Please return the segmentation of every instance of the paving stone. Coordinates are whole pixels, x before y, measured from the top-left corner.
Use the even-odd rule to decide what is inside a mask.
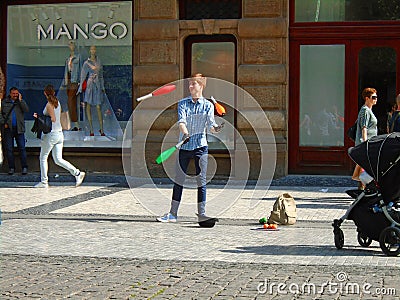
[[[398,258],[384,256],[376,242],[366,249],[358,245],[356,228],[350,220],[341,225],[345,235],[345,247],[339,251],[333,245],[332,220],[341,216],[353,201],[344,193],[352,183],[346,178],[335,178],[331,181],[315,177],[292,177],[274,182],[267,193],[254,193],[249,185],[240,191],[234,190],[226,191],[222,185],[211,185],[209,189],[216,193],[224,190],[224,201],[237,196],[237,201],[219,215],[220,221],[213,229],[200,229],[195,222],[194,211],[195,202],[184,203],[179,215],[183,221],[177,224],[162,224],[154,222],[155,214],[143,207],[140,198],[159,199],[165,196],[167,206],[172,186],[168,184],[138,186],[133,189],[120,184],[85,181],[82,187],[73,188],[68,181],[55,181],[50,189],[44,192],[31,188],[31,183],[10,181],[8,177],[6,181],[0,182],[1,194],[2,222],[0,227],[2,263],[0,267],[1,299],[57,298],[84,299],[294,299],[399,299],[399,294],[387,296],[362,294],[350,295],[345,293],[281,294],[274,290],[271,294],[258,292],[260,284],[304,284],[314,284],[319,287],[325,282],[336,282],[338,273],[345,273],[351,284],[370,283],[375,292],[376,288],[398,289],[400,266]],[[292,226],[281,226],[278,232],[267,232],[253,229],[260,227],[257,218],[268,215],[276,196],[283,192],[289,192],[295,197],[298,207],[298,222]],[[188,190],[185,196],[189,198],[195,197],[195,190]],[[222,202],[209,206],[216,208],[227,203]],[[156,201],[158,210],[165,205]]]

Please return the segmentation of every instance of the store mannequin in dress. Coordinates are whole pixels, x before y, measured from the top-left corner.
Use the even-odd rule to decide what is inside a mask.
[[[81,84],[87,79],[87,85],[86,89],[84,93],[84,101],[86,104],[86,114],[90,129],[90,136],[94,136],[93,121],[91,109],[93,105],[96,107],[100,130],[99,131],[101,136],[105,136],[103,128],[103,119],[101,109],[101,105],[103,101],[104,93],[105,92],[102,66],[100,60],[96,54],[96,46],[90,46],[90,54],[89,58],[85,61],[82,67],[81,76]],[[78,93],[82,92],[82,84],[79,87]]]
[[[72,40],[68,44],[70,51],[70,55],[66,59],[65,63],[64,82],[64,86],[66,86],[66,90],[68,99],[67,103],[68,105],[68,111],[69,117],[71,124],[72,131],[79,131],[79,117],[78,119],[79,111],[77,97],[77,92],[79,84],[81,69],[81,58],[79,54],[75,52],[75,44]]]

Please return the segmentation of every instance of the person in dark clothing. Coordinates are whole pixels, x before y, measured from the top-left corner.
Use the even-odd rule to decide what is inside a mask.
[[[0,68],[0,113],[1,111],[1,100],[3,99],[5,91],[5,77],[1,67]],[[4,130],[0,130],[0,166],[2,165],[4,160],[2,142],[2,131]],[[1,112],[0,114],[1,116]],[[0,127],[1,129],[1,125]]]
[[[22,171],[22,175],[26,175],[28,172],[27,157],[25,146],[25,124],[24,113],[28,112],[29,108],[26,102],[23,100],[21,95],[16,87],[12,87],[8,96],[2,100],[0,118],[0,124],[2,128],[2,140],[4,144],[9,170],[8,174],[13,175],[15,171],[15,161],[13,152],[14,140],[15,140],[19,151]]]
[[[399,94],[396,99],[396,106],[397,108],[393,113],[390,120],[389,119],[388,125],[389,133],[396,132],[400,132],[400,94]]]

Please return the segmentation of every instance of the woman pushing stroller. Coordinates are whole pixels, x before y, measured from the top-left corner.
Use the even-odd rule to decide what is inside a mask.
[[[357,228],[357,238],[360,245],[367,248],[373,240],[378,241],[383,252],[387,255],[392,256],[396,256],[400,254],[400,186],[398,181],[400,177],[400,132],[374,136],[362,143],[349,149],[349,157],[366,171],[361,174],[370,174],[370,180],[364,183],[366,186],[364,190],[350,190],[346,191],[351,197],[355,199],[344,215],[339,219],[333,220],[335,246],[340,249],[344,246],[344,235],[339,226],[346,220],[353,220]]]
[[[378,135],[378,131],[377,124],[378,124],[377,119],[372,110],[372,108],[377,102],[377,93],[376,89],[368,87],[364,89],[362,93],[362,97],[365,102],[361,108],[358,115],[357,122],[357,129],[356,133],[355,146],[359,145],[372,137]],[[353,180],[360,181],[360,176],[362,172],[362,168],[357,164],[354,170],[352,177]]]

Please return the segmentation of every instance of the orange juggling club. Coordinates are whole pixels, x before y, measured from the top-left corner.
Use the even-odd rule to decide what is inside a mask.
[[[224,116],[226,113],[226,111],[224,107],[216,101],[216,100],[212,95],[211,98],[209,100],[214,103],[215,109],[216,111],[218,116]]]

